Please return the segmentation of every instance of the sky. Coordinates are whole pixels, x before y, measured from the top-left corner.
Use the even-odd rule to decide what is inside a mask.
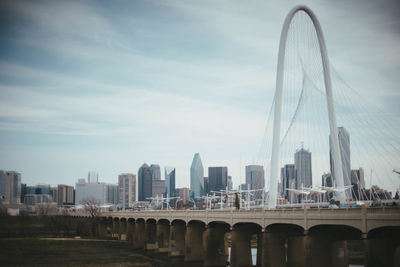
[[[269,111],[274,97],[276,69],[280,32],[285,16],[299,1],[174,1],[17,1],[0,1],[0,169],[19,171],[22,175],[22,182],[31,185],[42,183],[74,185],[79,178],[87,178],[88,171],[97,171],[101,182],[117,183],[118,174],[127,172],[136,174],[142,163],[161,165],[163,175],[165,165],[176,167],[176,187],[188,187],[190,183],[190,165],[195,153],[199,152],[207,175],[208,166],[227,166],[235,186],[244,182],[244,166],[257,160]],[[322,1],[306,1],[319,19],[325,36],[330,62],[345,81],[385,111],[398,116],[400,112],[400,74],[400,5],[398,1]]]

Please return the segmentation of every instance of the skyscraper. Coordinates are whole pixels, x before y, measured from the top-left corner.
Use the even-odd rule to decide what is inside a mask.
[[[118,177],[119,199],[119,205],[124,209],[133,207],[132,206],[136,199],[136,175],[130,173],[126,173],[124,174],[120,174]]]
[[[264,170],[263,166],[259,165],[249,165],[245,167],[246,173],[245,179],[249,189],[263,189],[265,184]]]
[[[224,190],[227,188],[228,182],[228,168],[226,167],[209,167],[208,169],[209,187],[209,191],[217,191]]]
[[[196,153],[194,156],[191,167],[190,172],[190,189],[194,197],[200,197],[205,194],[204,193],[204,170],[199,153]]]
[[[339,147],[342,165],[344,184],[345,186],[351,184],[351,169],[350,146],[350,137],[348,131],[343,127],[338,127],[338,135]],[[333,161],[333,158],[331,146],[331,137],[329,138],[330,142],[330,162],[331,172],[335,185],[337,185],[336,178],[334,175],[334,171],[335,165]],[[349,197],[350,195],[350,190],[345,194]]]
[[[138,173],[138,182],[139,186],[138,191],[138,200],[141,201],[148,201],[148,198],[152,197],[152,173],[150,167],[145,163],[139,168]]]
[[[98,176],[99,176],[97,172],[91,171],[89,171],[88,174],[88,183],[98,183]]]
[[[294,157],[295,157],[295,172],[297,181],[296,186],[297,190],[301,188],[301,186],[307,187],[311,187],[312,185],[312,169],[311,152],[308,151],[303,148],[297,150]]]
[[[176,196],[175,187],[175,174],[176,172],[174,167],[165,167],[165,195],[170,197],[174,197]]]
[[[364,190],[365,190],[365,185],[364,172],[363,168],[358,168],[360,169],[352,170],[351,171],[351,185],[353,186],[351,191],[353,199],[355,199],[359,200],[362,198],[361,191]]]
[[[150,168],[152,176],[152,180],[161,180],[161,173],[160,166],[157,164],[151,164]]]
[[[291,201],[290,197],[291,195],[289,191],[285,189],[290,189],[291,182],[294,181],[294,184],[296,184],[295,167],[295,165],[293,164],[287,164],[282,168],[281,169],[281,182],[282,186],[281,190],[282,196],[290,202]]]

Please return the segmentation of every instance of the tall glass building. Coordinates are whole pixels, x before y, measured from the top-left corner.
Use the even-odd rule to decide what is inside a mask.
[[[199,153],[196,153],[194,156],[191,167],[190,172],[190,186],[191,194],[195,197],[200,197],[205,194],[204,193],[204,170]]]
[[[311,152],[308,151],[303,148],[300,149],[295,152],[295,168],[297,184],[296,188],[299,189],[303,186],[304,187],[311,187],[312,185],[312,169]]]
[[[165,195],[170,197],[174,197],[176,196],[175,183],[175,176],[176,170],[175,172],[175,167],[165,167]]]

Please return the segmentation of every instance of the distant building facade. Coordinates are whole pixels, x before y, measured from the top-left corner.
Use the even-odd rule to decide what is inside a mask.
[[[0,170],[0,196],[3,200],[3,204],[9,205],[20,204],[21,202],[21,174],[15,171],[10,171]]]
[[[308,151],[303,148],[296,150],[295,157],[295,166],[296,178],[297,182],[296,187],[297,189],[301,189],[302,185],[304,187],[311,187],[312,185],[312,169],[311,152]]]
[[[210,193],[209,188],[209,181],[208,177],[204,177],[204,195],[205,195]]]
[[[286,199],[290,202],[291,201],[291,197],[290,190],[286,190],[289,189],[296,189],[290,187],[297,184],[296,180],[295,169],[295,165],[293,164],[287,164],[282,168],[281,169],[281,193],[282,197]]]
[[[75,191],[73,186],[63,185],[65,184],[59,184],[57,187],[57,198],[58,196],[57,202],[58,206],[63,206],[74,205],[75,203]]]
[[[183,202],[185,204],[186,204],[189,197],[190,191],[190,189],[188,188],[177,188],[177,194]]]
[[[246,173],[245,180],[246,178],[246,183],[249,187],[249,189],[263,189],[265,185],[264,167],[260,165],[249,165],[245,167]]]
[[[136,200],[136,175],[129,173],[123,173],[125,174],[120,174],[118,177],[119,204],[123,209],[132,208],[133,204]]]
[[[165,167],[165,196],[171,197],[175,197],[176,195],[175,181],[176,171],[175,167]]]
[[[195,153],[191,166],[190,171],[190,190],[193,197],[200,197],[204,195],[204,170],[199,153]]]
[[[145,163],[139,168],[138,173],[138,200],[141,201],[148,201],[148,198],[152,197],[152,173],[150,167]]]
[[[228,168],[226,167],[209,167],[208,169],[209,187],[209,191],[215,191],[226,190],[228,183]]]
[[[352,190],[352,198],[358,200],[363,199],[362,193],[365,189],[365,185],[364,172],[363,168],[358,168],[360,169],[351,170],[351,185],[353,186],[351,192]]]

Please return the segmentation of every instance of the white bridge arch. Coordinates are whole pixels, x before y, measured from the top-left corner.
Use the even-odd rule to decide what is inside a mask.
[[[328,56],[324,38],[320,24],[317,18],[311,9],[304,5],[300,5],[293,8],[288,14],[285,19],[281,33],[278,58],[276,82],[275,102],[274,111],[273,138],[271,161],[270,169],[271,169],[269,189],[269,199],[268,208],[272,209],[276,208],[277,202],[278,179],[279,169],[280,139],[282,104],[282,97],[284,74],[284,60],[286,49],[287,38],[290,24],[297,12],[303,11],[309,16],[315,28],[318,40],[322,62],[324,81],[327,99],[329,123],[332,145],[332,151],[335,167],[332,174],[338,187],[344,187],[344,179],[342,169],[342,163],[339,149],[338,132],[337,128],[333,102],[332,86]],[[345,201],[345,193],[338,193],[337,198],[341,201]]]

